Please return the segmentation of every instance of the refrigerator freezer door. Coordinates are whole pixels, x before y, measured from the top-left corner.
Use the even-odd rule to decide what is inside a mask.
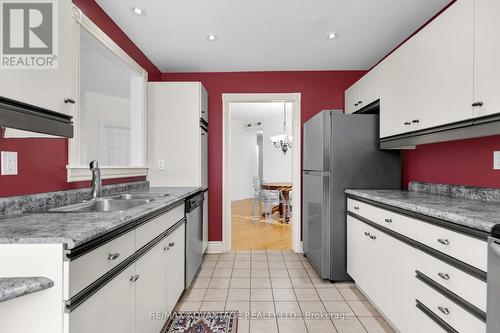
[[[304,143],[303,152],[304,150],[303,170],[320,171],[330,170],[330,131],[331,133],[330,120],[331,116],[329,111],[324,111],[319,113],[306,122],[303,127]]]
[[[305,255],[313,266],[318,272],[322,278],[330,279],[330,209],[329,186],[330,176],[328,172],[311,172],[305,171],[303,174],[303,233],[304,237],[303,241],[304,251]]]

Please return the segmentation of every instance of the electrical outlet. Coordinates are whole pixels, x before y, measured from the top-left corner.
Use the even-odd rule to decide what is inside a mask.
[[[1,175],[17,175],[18,173],[18,165],[17,152],[9,152],[3,151],[0,156],[1,160]]]
[[[164,170],[165,168],[165,160],[158,160],[158,170]]]
[[[493,155],[493,169],[496,170],[500,170],[500,151],[495,151]]]

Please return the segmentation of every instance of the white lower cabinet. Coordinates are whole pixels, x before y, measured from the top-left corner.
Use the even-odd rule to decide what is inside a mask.
[[[166,313],[167,281],[166,276],[167,272],[165,260],[166,253],[163,240],[155,246],[136,262],[135,273],[132,279],[138,279],[135,283],[136,293],[135,309],[136,327],[135,332],[148,333],[159,333],[165,321],[161,315]],[[154,315],[157,313],[161,314],[158,316]]]
[[[368,225],[352,217],[348,216],[347,228],[348,232],[347,262],[349,275],[355,280],[356,284],[383,313],[391,322],[397,328],[402,332],[412,332],[414,328],[414,318],[407,313],[413,313],[415,306],[415,299],[413,293],[415,288],[414,255],[415,249]]]
[[[131,265],[99,290],[93,295],[79,306],[69,313],[69,332],[74,333],[104,332],[109,333],[134,333],[135,323],[134,309],[136,292],[135,285],[130,279],[135,273],[135,265]]]
[[[171,312],[174,308],[184,289],[185,283],[185,224],[183,224],[178,229],[168,236],[165,243],[166,255],[166,283],[167,287],[166,294],[167,298],[166,302],[167,312]]]
[[[87,299],[71,311],[66,313],[65,333],[87,333],[92,332],[115,333],[159,333],[170,313],[174,308],[184,289],[185,273],[185,224],[182,223],[173,231],[155,244],[120,273],[105,284]],[[133,239],[130,244],[134,245]]]
[[[402,333],[447,332],[441,325],[451,327],[458,332],[485,332],[486,297],[487,292],[485,278],[477,268],[486,273],[486,265],[481,264],[486,260],[486,242],[476,237],[436,225],[358,200],[348,198],[347,235],[347,271],[354,280],[357,286],[396,329]],[[416,305],[425,306],[424,311]]]

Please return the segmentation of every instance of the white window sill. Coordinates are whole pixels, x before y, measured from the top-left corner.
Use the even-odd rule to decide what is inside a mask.
[[[132,166],[128,167],[120,166],[105,166],[100,168],[101,176],[102,179],[108,179],[125,178],[132,177],[147,176],[148,170],[148,166]],[[81,166],[67,165],[67,182],[87,181],[92,179],[92,175],[90,170],[88,166]]]

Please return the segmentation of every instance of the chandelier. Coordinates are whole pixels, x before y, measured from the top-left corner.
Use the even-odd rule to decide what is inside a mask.
[[[282,150],[284,155],[291,147],[292,149],[292,136],[286,134],[287,125],[286,122],[286,103],[283,103],[283,134],[280,134],[273,136],[270,137],[274,145],[274,147]]]

